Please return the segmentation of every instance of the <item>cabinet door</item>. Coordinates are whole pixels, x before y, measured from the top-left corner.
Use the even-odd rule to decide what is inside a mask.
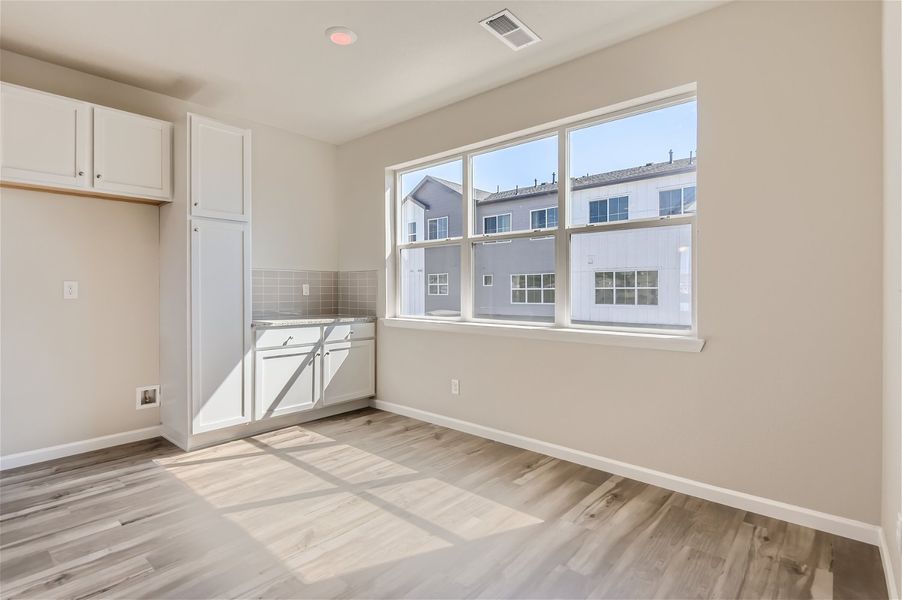
[[[312,409],[318,403],[320,396],[320,376],[321,348],[319,344],[285,348],[281,349],[256,351],[255,376],[255,418],[259,419]]]
[[[192,215],[242,221],[249,220],[251,187],[250,175],[251,169],[251,131],[227,125],[201,116],[190,114],[190,182],[189,191]]]
[[[249,422],[250,417],[252,342],[250,323],[250,305],[249,224],[195,219],[191,224],[192,385],[193,434]]]
[[[93,187],[99,191],[121,194],[167,199],[171,198],[171,124],[154,119],[107,108],[94,107],[94,148]]]
[[[90,104],[3,83],[0,87],[0,176],[4,181],[27,184],[84,188],[89,187],[88,177]]]
[[[323,395],[324,405],[328,405],[371,396],[375,393],[375,340],[326,344],[323,359]]]

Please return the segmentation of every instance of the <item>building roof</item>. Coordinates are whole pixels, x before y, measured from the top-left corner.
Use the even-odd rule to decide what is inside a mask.
[[[614,184],[694,171],[697,167],[697,158],[693,157],[658,163],[649,163],[645,165],[579,177],[571,178],[571,189],[576,190],[605,186]],[[477,198],[479,203],[490,203],[532,196],[556,193],[558,188],[558,183],[543,183],[538,185],[493,193],[481,199]]]
[[[697,157],[693,157],[658,163],[649,163],[645,165],[579,177],[571,178],[571,189],[576,190],[585,189],[695,171],[697,167]],[[479,189],[473,189],[477,203],[485,204],[527,197],[557,193],[558,183],[554,182],[492,193]],[[427,175],[406,197],[427,209],[429,205],[415,197],[415,193],[428,181],[433,181],[462,195],[462,185],[457,183],[429,175]]]

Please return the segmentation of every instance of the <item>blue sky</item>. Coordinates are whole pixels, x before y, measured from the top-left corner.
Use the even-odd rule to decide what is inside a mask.
[[[663,162],[668,160],[668,150],[673,149],[675,158],[683,158],[696,149],[696,101],[682,104],[578,130],[571,134],[571,176],[579,176],[638,166],[650,162]],[[475,187],[492,192],[501,190],[532,186],[535,180],[551,182],[551,173],[557,171],[557,144],[555,136],[474,157],[473,171]],[[406,195],[427,174],[459,183],[462,181],[460,160],[402,175],[402,195]]]

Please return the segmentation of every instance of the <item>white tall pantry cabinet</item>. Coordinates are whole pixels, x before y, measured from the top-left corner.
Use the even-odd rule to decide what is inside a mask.
[[[169,214],[161,215],[161,245],[166,243],[161,269],[161,370],[163,405],[162,416],[164,436],[185,449],[216,441],[215,432],[224,432],[224,437],[238,437],[231,428],[249,423],[252,417],[252,353],[250,269],[251,131],[189,113],[186,128],[187,168],[186,195],[178,194]],[[180,281],[180,270],[187,278]]]

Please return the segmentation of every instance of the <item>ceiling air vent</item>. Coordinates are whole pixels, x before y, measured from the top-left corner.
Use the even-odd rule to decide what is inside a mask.
[[[515,51],[541,41],[539,37],[508,10],[506,9],[481,21],[480,24]]]

